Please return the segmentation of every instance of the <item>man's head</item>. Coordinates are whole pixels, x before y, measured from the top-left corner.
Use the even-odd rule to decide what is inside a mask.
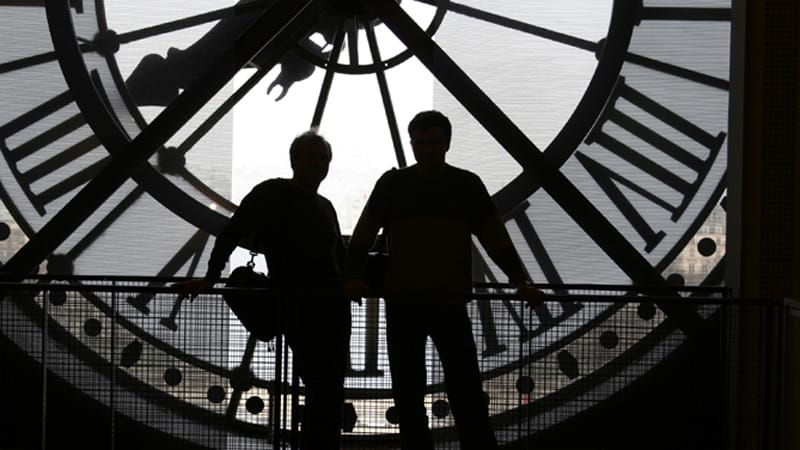
[[[448,118],[439,111],[432,110],[418,113],[409,123],[408,128],[413,152],[418,165],[425,170],[434,170],[444,166],[445,154],[449,148],[452,134],[452,127]]]
[[[419,112],[408,124],[408,134],[413,137],[414,132],[422,129],[439,128],[445,138],[447,147],[449,148],[452,134],[452,126],[448,118],[441,112],[433,110]]]
[[[323,137],[314,130],[310,130],[301,134],[294,139],[290,147],[290,160],[293,171],[293,179],[303,186],[316,188],[319,184],[327,175],[330,162],[332,158],[332,151],[330,143]]]

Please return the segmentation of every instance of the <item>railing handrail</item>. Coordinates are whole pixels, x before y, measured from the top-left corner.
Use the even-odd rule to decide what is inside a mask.
[[[765,299],[731,299],[729,288],[704,286],[655,286],[600,284],[567,284],[537,283],[537,287],[548,293],[544,299],[548,301],[569,301],[615,303],[628,303],[633,298],[646,298],[649,302],[668,303],[706,303],[709,298],[718,303],[720,298],[726,298],[726,303],[747,304],[752,303],[765,304]],[[0,275],[0,290],[24,290],[33,287],[55,291],[68,291],[79,290],[113,292],[127,292],[168,293],[181,294],[181,289],[171,284],[189,279],[185,277],[164,277],[97,275],[27,275],[22,279],[13,275]],[[414,297],[480,300],[521,300],[512,285],[505,283],[474,283],[472,293],[448,293],[444,292],[426,293],[411,292],[394,294],[405,298]],[[237,288],[217,286],[203,292],[203,294],[243,293],[250,292],[266,295],[291,296],[313,295],[318,297],[341,296],[341,290],[298,288]],[[593,291],[590,293],[562,293],[569,291]],[[228,278],[221,278],[217,284],[223,286]],[[141,283],[132,285],[124,283]],[[686,295],[675,295],[679,292]]]

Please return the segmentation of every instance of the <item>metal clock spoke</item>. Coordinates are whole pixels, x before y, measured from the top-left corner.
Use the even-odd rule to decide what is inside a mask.
[[[643,56],[632,53],[625,58],[629,62],[647,68],[666,73],[698,83],[726,91],[730,89],[730,82],[724,79],[704,74],[672,64],[665,63],[656,59]]]
[[[354,18],[347,22],[346,28],[347,30],[347,42],[349,61],[350,65],[357,66],[359,65],[358,43],[359,39],[358,24],[357,20]]]
[[[376,1],[370,5],[381,19],[451,93],[489,132],[512,156],[524,170],[533,168],[537,161],[534,155],[542,153],[505,115],[500,109],[437,44],[401,9],[392,2]]]
[[[266,75],[273,67],[261,67],[253,74],[232,94],[219,106],[185,139],[178,145],[177,149],[178,153],[184,155],[190,151],[203,137],[217,125],[219,121],[233,109]]]
[[[0,75],[13,72],[17,70],[29,68],[57,60],[57,56],[56,52],[52,51],[1,63],[0,64]],[[82,45],[81,48],[86,51],[94,50],[91,45]]]
[[[329,97],[330,91],[336,71],[333,64],[338,60],[342,50],[345,36],[344,25],[344,19],[343,19],[334,36],[332,49],[330,53],[328,63],[318,97],[310,127],[315,128],[320,126],[326,105]]]
[[[121,217],[142,195],[145,191],[139,185],[129,193],[97,224],[90,231],[84,235],[82,239],[67,252],[67,256],[70,261],[74,261],[107,231],[109,226]]]
[[[379,87],[390,131],[390,133],[398,164],[401,168],[407,165],[398,127],[397,121],[388,86],[384,69],[382,67],[378,67],[375,72]],[[369,46],[373,61],[382,61],[381,56],[374,28],[372,23],[366,22],[365,28],[368,39]]]
[[[355,75],[373,73],[380,68],[386,70],[395,67],[411,58],[411,52],[407,49],[401,50],[391,56],[383,55],[381,60],[374,60],[365,64],[359,53],[359,46],[361,31],[368,21],[374,26],[378,24],[374,16],[368,12],[369,8],[368,1],[362,5],[360,1],[356,0],[351,2],[335,2],[334,10],[320,26],[317,31],[326,35],[332,35],[335,29],[345,33],[346,50],[348,55],[347,63],[340,62],[336,59],[327,59],[322,55],[313,52],[301,45],[296,49],[299,54],[308,61],[320,67],[332,67],[339,73]],[[443,21],[446,11],[442,8],[436,8],[424,30],[430,35],[435,34]],[[438,3],[446,3],[446,0],[439,0]]]

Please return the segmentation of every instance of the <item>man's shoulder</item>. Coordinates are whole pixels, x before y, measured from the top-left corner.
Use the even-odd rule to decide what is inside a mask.
[[[445,176],[456,182],[471,184],[479,187],[483,186],[483,182],[480,177],[480,176],[473,172],[465,169],[450,165],[448,165],[448,169]]]
[[[409,167],[403,168],[392,168],[386,171],[380,176],[376,182],[376,187],[378,188],[385,187],[389,185],[394,185],[398,183],[402,183],[410,178],[413,174]]]
[[[261,181],[252,188],[251,192],[267,192],[287,188],[289,185],[289,180],[282,178],[274,178]]]
[[[266,202],[273,202],[276,198],[278,199],[286,196],[284,194],[288,185],[288,180],[277,178],[262,181],[255,185],[248,193],[242,201],[242,203],[251,203],[255,202],[260,204]]]
[[[455,176],[473,179],[480,179],[478,175],[472,171],[448,164],[447,166],[449,175]]]
[[[392,167],[391,169],[387,170],[382,174],[380,178],[385,179],[395,179],[404,177],[409,176],[412,172],[411,167],[407,167],[399,168]]]
[[[381,175],[380,180],[393,181],[404,181],[418,179],[420,176],[414,165],[401,168],[393,168],[385,172]],[[454,166],[448,164],[443,175],[448,177],[452,177],[461,179],[480,180],[479,176],[471,171]]]

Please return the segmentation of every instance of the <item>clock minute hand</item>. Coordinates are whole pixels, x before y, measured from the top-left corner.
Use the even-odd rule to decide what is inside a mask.
[[[526,170],[541,181],[542,186],[556,201],[635,283],[652,286],[665,286],[665,280],[588,199],[568,180],[564,174],[551,165],[536,146],[435,42],[392,0],[374,0],[367,4],[393,32],[452,94]],[[686,334],[694,334],[702,329],[703,320],[697,313],[680,305],[667,302],[658,306],[675,320]]]
[[[437,7],[443,3],[442,7],[452,12],[468,17],[526,33],[554,42],[585,50],[593,53],[597,52],[602,47],[598,43],[535,25],[469,6],[451,1],[443,2],[440,0],[416,0],[422,3]]]
[[[324,12],[322,3],[309,0],[303,2],[283,1],[268,10],[218,58],[172,103],[168,106],[138,135],[133,139],[124,151],[114,155],[108,165],[94,178],[90,181],[57,213],[0,270],[8,274],[28,274],[70,235],[129,178],[147,161],[152,154],[226,84],[242,66],[260,52],[272,55],[272,64],[313,27]],[[48,8],[48,20],[58,20],[53,15],[69,15],[68,4],[64,3],[65,10]]]

